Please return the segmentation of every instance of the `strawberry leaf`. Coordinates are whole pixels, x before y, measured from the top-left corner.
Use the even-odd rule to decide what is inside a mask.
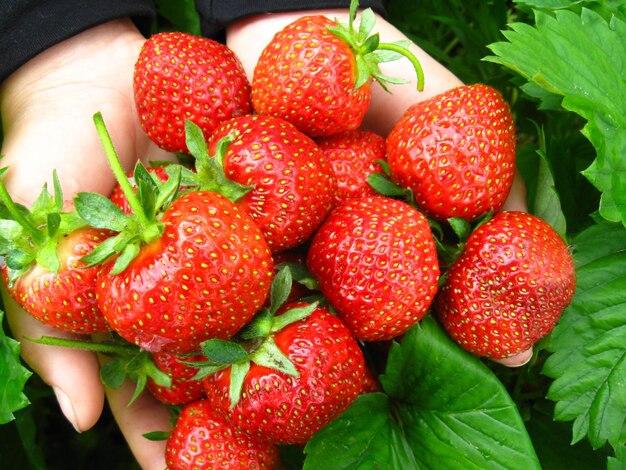
[[[74,201],[75,206],[77,213],[92,226],[98,228],[108,229],[117,232],[121,232],[127,227],[130,222],[131,218],[127,215],[116,205],[108,198],[100,194],[91,192],[79,192]]]
[[[250,355],[250,360],[259,365],[280,371],[291,376],[298,377],[299,373],[291,361],[280,349],[276,344],[272,337],[267,337],[257,350]]]
[[[20,352],[20,344],[11,338],[6,336],[1,326],[0,327],[0,377],[3,377],[0,381],[0,424],[4,424],[12,421],[15,417],[13,413],[25,407],[29,404],[29,400],[23,393],[25,383],[32,374],[29,370],[22,366],[19,358]],[[0,309],[0,326],[3,322],[4,314]]]
[[[305,448],[306,458],[302,470],[314,470],[327,467],[329,461],[338,469],[359,468],[375,468],[380,470],[419,469],[413,450],[407,447],[407,442],[399,425],[393,418],[393,401],[382,392],[359,396],[349,409],[310,439]]]
[[[626,231],[620,224],[603,223],[593,226],[574,239],[573,245],[577,276],[577,291],[571,304],[562,315],[550,338],[547,349],[553,353],[546,362],[543,373],[555,380],[548,390],[548,398],[556,402],[555,419],[562,421],[573,421],[573,443],[587,437],[594,448],[602,447],[607,441],[615,447],[624,443],[626,415],[626,395],[623,391],[626,375]]]
[[[424,468],[495,469],[540,469],[539,462],[516,406],[500,381],[480,360],[462,350],[448,337],[430,315],[405,335],[401,343],[394,343],[390,352],[386,372],[381,378],[384,393],[365,396],[356,401],[351,409],[312,438],[305,448],[306,455],[305,468],[321,468],[317,463],[333,461],[334,468],[394,468],[413,469]],[[362,408],[364,401],[369,405]]]
[[[202,353],[211,361],[218,364],[233,364],[239,362],[246,361],[249,359],[248,354],[244,348],[240,344],[230,341],[218,339],[211,339],[202,343]]]
[[[623,59],[626,55],[626,21],[615,15],[608,22],[600,14],[583,7],[580,13],[564,10],[557,11],[552,14],[536,11],[536,26],[514,22],[504,34],[508,42],[498,42],[489,46],[495,55],[485,59],[515,70],[532,84],[562,98],[562,107],[583,117],[588,121],[582,131],[597,150],[597,159],[582,173],[601,192],[600,213],[605,219],[626,224],[626,193],[625,189],[626,161],[623,156],[626,152],[626,112],[623,105],[626,101],[626,64]],[[541,51],[541,54],[529,54],[528,50]]]

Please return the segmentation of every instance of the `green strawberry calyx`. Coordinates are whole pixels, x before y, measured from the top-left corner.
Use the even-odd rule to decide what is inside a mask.
[[[329,28],[329,31],[336,35],[349,45],[354,53],[357,66],[357,78],[355,84],[356,90],[373,78],[388,92],[387,83],[396,84],[405,84],[408,80],[386,76],[381,73],[379,63],[395,61],[404,57],[410,61],[417,75],[417,91],[424,91],[424,74],[422,66],[416,56],[408,48],[411,42],[407,40],[390,43],[381,43],[379,33],[371,34],[376,22],[376,16],[372,9],[368,8],[362,11],[358,28],[357,30],[354,25],[358,6],[358,0],[351,0],[349,12],[349,22],[347,26],[336,19],[335,26]]]
[[[228,178],[224,169],[224,159],[229,146],[235,139],[237,134],[234,132],[220,139],[217,143],[214,156],[209,154],[207,143],[201,128],[190,120],[185,121],[186,144],[190,154],[193,158],[195,168],[195,172],[183,167],[181,170],[183,177],[181,184],[191,190],[204,190],[216,192],[223,195],[233,202],[236,202],[252,190],[253,186],[246,186]],[[175,166],[165,168],[169,175]]]
[[[139,161],[135,166],[133,175],[137,190],[136,194],[120,162],[101,114],[99,112],[94,115],[94,122],[110,166],[132,210],[132,214],[126,214],[108,198],[100,194],[91,192],[82,192],[73,200],[78,214],[96,228],[108,229],[117,234],[101,243],[88,255],[81,259],[90,266],[101,264],[112,256],[118,255],[110,274],[116,275],[123,271],[138,254],[141,247],[159,238],[163,232],[163,225],[160,221],[160,216],[179,193],[181,173],[179,165],[172,165],[175,169],[165,183],[153,177]]]
[[[277,370],[291,376],[298,377],[299,373],[293,363],[278,346],[274,340],[273,335],[289,325],[307,318],[318,306],[317,302],[302,304],[289,309],[279,315],[275,315],[286,301],[291,288],[292,278],[289,268],[285,267],[279,270],[273,281],[270,294],[270,305],[260,311],[250,323],[241,330],[237,337],[231,340],[212,339],[205,341],[202,345],[202,354],[209,359],[205,362],[185,363],[199,368],[194,380],[199,380],[223,369],[230,367],[230,379],[229,396],[231,409],[237,405],[242,393],[243,383],[252,363]]]
[[[53,172],[53,194],[49,193],[47,184],[44,184],[42,190],[29,209],[22,205],[15,202],[10,196],[3,178],[9,167],[0,168],[0,255],[6,264],[8,276],[9,287],[21,276],[36,264],[54,273],[58,272],[61,266],[57,251],[57,247],[60,240],[74,231],[87,225],[86,221],[79,216],[75,210],[63,210],[64,201],[60,183],[56,171]]]

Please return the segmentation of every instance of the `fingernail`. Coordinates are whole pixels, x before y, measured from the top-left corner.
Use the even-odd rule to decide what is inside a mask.
[[[53,387],[54,392],[58,403],[60,407],[62,412],[66,418],[72,425],[76,432],[80,433],[81,431],[78,426],[77,421],[76,414],[72,403],[68,395],[60,389],[56,387]]]
[[[520,367],[526,365],[531,359],[533,355],[533,349],[531,348],[521,352],[509,357],[497,360],[496,361],[505,366],[510,367]]]

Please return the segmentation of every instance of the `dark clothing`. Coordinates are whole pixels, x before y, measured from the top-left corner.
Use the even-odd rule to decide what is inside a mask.
[[[156,8],[153,0],[0,0],[0,82],[19,67],[40,52],[57,43],[89,28],[117,18],[130,17],[143,32],[149,31],[149,26],[156,16]],[[203,34],[210,37],[217,37],[227,24],[243,17],[258,13],[345,7],[349,6],[349,0],[310,0],[306,1],[292,0],[272,0],[266,1],[244,0],[227,0],[221,1],[197,0],[196,4],[200,17]],[[371,7],[379,13],[384,14],[383,0],[361,0],[360,7]]]

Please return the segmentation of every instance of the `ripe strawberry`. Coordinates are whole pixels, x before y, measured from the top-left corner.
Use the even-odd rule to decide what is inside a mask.
[[[276,252],[296,247],[309,240],[330,211],[336,189],[336,182],[332,169],[325,159],[322,150],[308,137],[284,120],[268,116],[250,115],[231,119],[217,127],[208,142],[209,154],[215,154],[220,140],[234,133],[235,137],[228,147],[223,159],[223,168],[226,178],[251,188],[249,192],[236,201],[238,207],[250,215],[261,229],[272,251]]]
[[[175,200],[162,215],[163,233],[155,240],[145,245],[123,271],[118,274],[112,273],[116,263],[107,263],[98,278],[97,293],[98,303],[111,327],[127,340],[151,352],[165,351],[181,353],[196,351],[202,341],[214,337],[228,339],[250,320],[263,304],[268,292],[272,274],[272,264],[270,251],[258,227],[230,201],[219,194],[207,191],[189,192]]]
[[[372,173],[382,173],[379,161],[386,161],[386,145],[383,137],[373,132],[364,130],[355,130],[316,139],[317,144],[324,152],[333,169],[337,182],[337,192],[335,200],[336,205],[350,198],[375,195],[377,193],[368,182],[368,178]]]
[[[257,350],[273,350],[271,357],[279,360],[261,361],[256,351],[250,353],[251,362],[243,380],[240,399],[232,407],[231,398],[234,377],[239,379],[239,371],[233,366],[218,371],[206,377],[204,381],[207,398],[215,409],[220,411],[236,426],[244,430],[248,435],[277,444],[292,444],[303,445],[319,430],[348,408],[360,393],[370,390],[372,385],[361,350],[349,331],[337,317],[312,303],[286,304],[270,321],[279,322],[291,316],[294,311],[308,309],[308,316],[288,324],[277,331],[271,333]],[[290,373],[272,368],[275,363],[284,360],[290,361],[293,369]],[[261,317],[261,323],[268,319]],[[268,330],[276,330],[270,326]]]
[[[106,197],[92,193],[81,193],[75,202],[80,214],[95,225],[120,232],[107,243],[100,245],[88,259],[89,264],[105,263],[98,276],[96,292],[99,306],[112,328],[123,338],[151,352],[187,353],[197,351],[201,342],[211,338],[229,338],[251,319],[264,303],[269,291],[273,265],[268,245],[254,221],[225,197],[212,191],[191,191],[178,197],[175,190],[180,184],[180,173],[160,185],[150,177],[140,163],[135,168],[135,179],[139,186],[135,194],[122,169],[101,117],[98,113],[94,118],[99,135],[105,143],[106,156],[134,213],[126,215]]]
[[[185,406],[176,421],[174,428],[167,441],[166,448],[166,461],[168,470],[207,469],[215,469],[220,468],[232,470],[266,469],[271,470],[279,467],[279,453],[277,447],[262,441],[254,440],[237,429],[220,415],[214,411],[212,404],[206,400],[199,400]]]
[[[500,94],[489,86],[478,84],[454,88],[410,107],[400,119],[387,137],[387,157],[392,180],[401,186],[412,190],[417,204],[427,215],[440,220],[453,217],[459,217],[471,221],[491,210],[496,211],[501,207],[509,192],[514,176],[516,134],[510,109]]]
[[[504,358],[526,350],[552,330],[564,308],[570,303],[575,290],[575,276],[572,258],[567,246],[556,232],[543,220],[530,214],[519,212],[500,212],[489,221],[480,226],[469,236],[462,254],[449,270],[446,281],[440,292],[436,304],[440,320],[452,338],[464,348],[474,354],[491,358]]]
[[[249,83],[242,65],[234,53],[225,45],[209,39],[181,32],[163,32],[151,36],[144,45],[136,62],[133,81],[136,106],[142,127],[149,137],[163,149],[174,152],[186,152],[184,120],[188,119],[199,125],[207,138],[215,127],[222,121],[232,117],[247,114],[251,111]]]
[[[163,403],[170,405],[181,405],[193,402],[204,398],[204,389],[201,380],[193,380],[198,370],[194,366],[183,363],[182,361],[195,362],[200,362],[206,360],[201,354],[184,357],[165,352],[159,352],[152,355],[154,363],[159,369],[167,374],[171,379],[169,386],[160,385],[151,377],[147,378],[146,386],[153,396]]]
[[[377,35],[370,35],[375,22],[375,16],[371,9],[362,11],[360,27],[354,28],[354,24],[358,2],[352,1],[350,11],[350,20],[348,26],[319,15],[304,16],[297,19],[278,32],[263,50],[254,69],[252,84],[252,101],[254,110],[258,113],[280,117],[291,122],[303,132],[311,136],[329,135],[359,128],[371,100],[370,82],[374,79],[383,85],[387,81],[399,81],[383,76],[378,66],[380,62],[398,59],[400,53],[410,58],[421,77],[421,69],[416,59],[404,48],[397,44],[391,45],[379,42]],[[393,54],[382,54],[383,49],[393,49]],[[418,82],[418,89],[422,87],[421,78]]]
[[[83,334],[109,331],[109,327],[97,305],[95,293],[95,280],[98,269],[86,267],[81,258],[89,253],[100,243],[110,236],[109,232],[88,226],[63,199],[59,182],[55,172],[54,177],[54,195],[49,194],[46,185],[30,209],[13,202],[4,185],[4,181],[0,178],[0,223],[2,230],[0,237],[0,270],[9,292],[19,305],[40,321],[61,330]],[[7,169],[0,170],[1,177]]]
[[[401,201],[382,196],[373,196],[350,200],[333,211],[313,238],[308,253],[307,264],[320,289],[357,339],[368,341],[388,340],[404,333],[425,315],[436,293],[439,273],[435,243],[426,218],[414,208]]]
[[[110,234],[103,230],[86,227],[74,231],[60,239],[56,247],[56,253],[60,264],[57,271],[53,271],[36,263],[12,282],[7,264],[2,267],[2,273],[11,295],[24,309],[41,322],[64,331],[85,334],[108,331],[109,327],[97,304],[95,292],[98,267],[85,268],[86,264],[80,261],[82,257],[88,255],[96,246],[104,241]]]

